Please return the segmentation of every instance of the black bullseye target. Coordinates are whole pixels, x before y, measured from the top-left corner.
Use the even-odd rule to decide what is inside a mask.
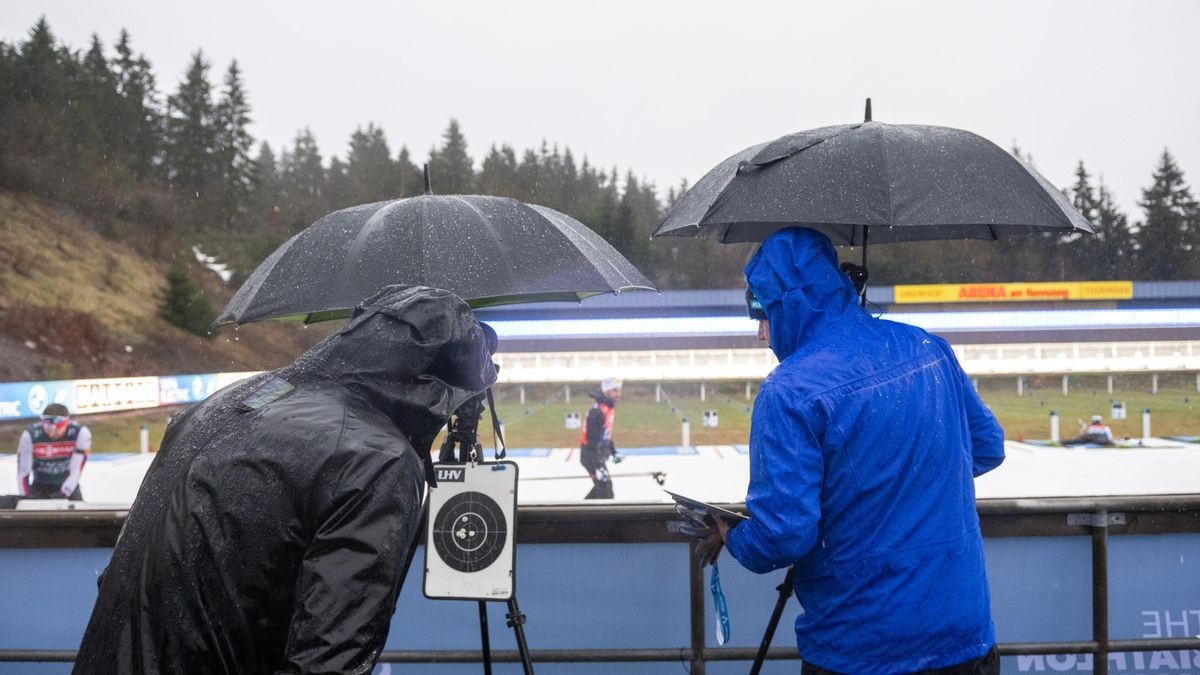
[[[501,555],[508,537],[508,527],[504,512],[492,498],[480,492],[469,491],[457,494],[447,500],[435,514],[432,526],[431,538],[438,557],[453,570],[464,573],[473,573],[487,568]]]

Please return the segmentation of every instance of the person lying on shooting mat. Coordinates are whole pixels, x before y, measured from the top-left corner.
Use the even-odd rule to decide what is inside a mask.
[[[614,495],[611,479],[606,462],[611,457],[615,465],[623,460],[617,453],[613,440],[613,427],[615,419],[615,408],[622,395],[622,382],[619,378],[608,377],[601,382],[599,390],[590,391],[589,395],[594,399],[594,404],[589,410],[582,428],[580,438],[580,462],[588,472],[594,485],[584,499],[612,499]]]
[[[1115,445],[1111,428],[1103,422],[1102,416],[1098,415],[1093,415],[1089,424],[1084,427],[1080,436],[1063,442],[1063,445],[1078,445],[1089,444],[1105,446],[1110,446]]]
[[[788,228],[768,237],[744,270],[749,289],[761,305],[760,332],[780,361],[763,383],[753,409],[749,442],[750,477],[745,505],[751,517],[730,528],[723,518],[715,519],[717,531],[702,541],[698,553],[704,562],[715,561],[723,543],[738,562],[756,574],[793,566],[793,591],[800,607],[795,626],[803,673],[999,673],[973,478],[998,466],[1004,459],[1003,433],[945,341],[918,328],[872,317],[859,306],[851,280],[839,271],[834,247],[825,235],[810,229]]]
[[[448,292],[424,287],[390,286],[360,304],[347,324],[287,366],[230,386],[173,419],[129,513],[109,565],[99,581],[99,594],[75,663],[75,673],[370,673],[385,643],[411,538],[416,536],[425,484],[432,476],[431,444],[454,410],[493,383],[496,375],[482,330],[465,302]]]

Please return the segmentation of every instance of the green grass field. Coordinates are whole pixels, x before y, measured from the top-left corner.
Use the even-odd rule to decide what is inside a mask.
[[[1149,375],[1117,378],[1113,395],[1108,394],[1105,378],[1072,376],[1070,395],[1062,396],[1060,377],[1027,380],[1024,396],[1018,398],[1014,378],[993,378],[979,381],[981,394],[998,418],[1009,439],[1048,439],[1050,411],[1058,411],[1062,439],[1077,435],[1079,420],[1085,421],[1093,414],[1102,414],[1118,438],[1141,436],[1141,410],[1151,409],[1153,436],[1200,435],[1200,394],[1196,391],[1194,373],[1175,377],[1161,376],[1159,394],[1151,394]],[[709,385],[705,402],[699,399],[699,384],[664,384],[662,402],[656,402],[653,385],[628,384],[618,408],[615,437],[618,447],[674,445],[681,443],[681,420],[689,418],[691,443],[697,445],[746,443],[748,437],[752,402],[745,399],[744,384]],[[562,386],[527,386],[525,404],[520,404],[517,386],[497,388],[497,412],[505,426],[509,447],[575,447],[578,443],[579,431],[563,428],[566,412],[585,414],[590,404],[583,385],[572,386],[571,403],[566,403]],[[79,417],[93,431],[94,452],[127,452],[139,449],[139,431],[143,423],[149,427],[151,448],[158,448],[172,409],[141,411]],[[0,425],[0,452],[13,452],[24,424]],[[1124,402],[1129,415],[1127,420],[1108,420],[1112,400]],[[717,410],[721,426],[706,429],[700,424],[704,410]],[[483,443],[490,448],[492,441],[489,422],[480,424]]]

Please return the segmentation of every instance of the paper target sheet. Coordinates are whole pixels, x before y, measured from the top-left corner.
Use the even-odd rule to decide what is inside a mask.
[[[436,464],[438,486],[430,490],[429,516],[426,537],[424,595],[432,599],[508,600],[514,594],[515,532],[518,467],[511,461],[473,464]]]

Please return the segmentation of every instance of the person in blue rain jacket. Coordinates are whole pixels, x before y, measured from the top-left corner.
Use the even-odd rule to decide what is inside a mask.
[[[781,362],[764,382],[753,411],[750,439],[750,480],[746,503],[751,519],[729,529],[722,525],[708,559],[715,560],[722,538],[737,561],[756,574],[795,565],[794,590],[802,608],[796,623],[797,642],[806,673],[909,673],[948,668],[951,673],[991,673],[999,670],[973,478],[998,466],[1004,459],[1003,432],[961,368],[946,341],[915,327],[874,318],[859,308],[851,281],[838,270],[835,250],[827,236],[810,229],[790,228],[771,235],[751,259],[745,270],[748,285],[766,313],[759,330]]]

